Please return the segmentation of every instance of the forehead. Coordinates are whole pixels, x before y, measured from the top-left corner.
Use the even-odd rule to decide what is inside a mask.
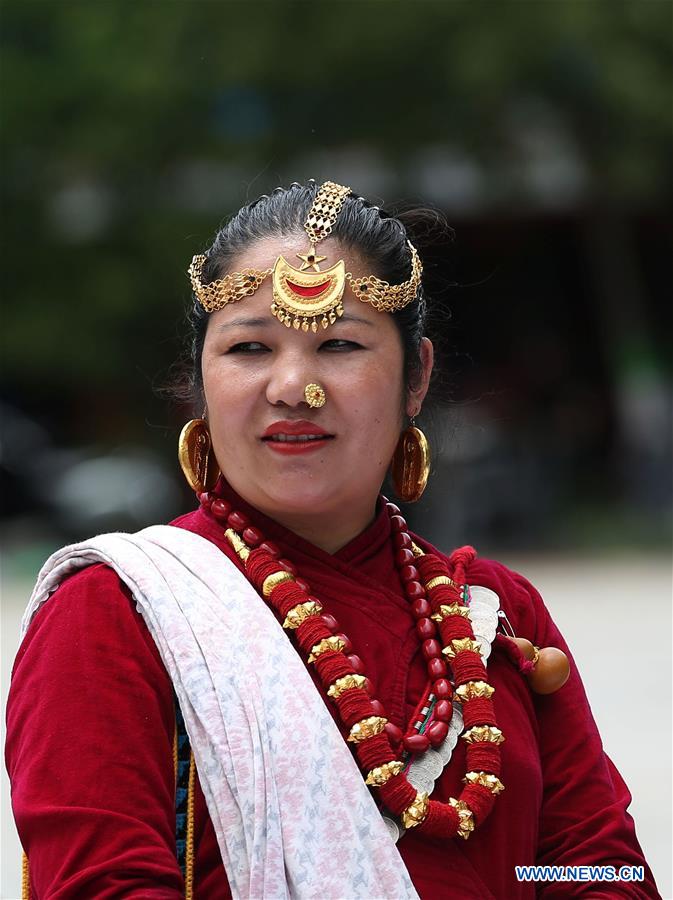
[[[266,237],[251,244],[239,254],[234,256],[229,266],[229,272],[239,272],[245,269],[267,270],[273,267],[280,255],[293,267],[300,268],[302,263],[298,254],[306,255],[311,248],[305,232],[298,233]],[[346,271],[357,277],[370,274],[371,268],[366,259],[356,251],[344,249],[336,239],[329,238],[316,244],[315,255],[327,257],[318,264],[323,271],[343,259]],[[239,302],[229,304],[211,316],[225,322],[230,318],[238,317],[243,310],[256,316],[266,314],[275,322],[270,313],[270,307],[273,299],[271,278],[267,278],[255,293]],[[376,311],[369,303],[364,303],[355,297],[346,282],[342,303],[347,314],[344,320],[349,320],[351,315],[383,327],[390,326],[395,327],[390,314]],[[332,333],[342,319],[324,331],[320,329],[319,334]]]
[[[298,254],[306,254],[310,249],[310,243],[305,233],[302,231],[285,235],[264,237],[247,246],[243,251],[233,257],[230,267],[231,271],[239,271],[245,268],[264,270],[272,267],[279,256],[283,256],[289,264],[298,268],[303,264]],[[336,239],[328,238],[315,245],[316,255],[327,257],[320,265],[323,270],[330,267],[343,258],[346,269],[356,276],[371,274],[373,268],[360,253],[351,249],[344,249]]]

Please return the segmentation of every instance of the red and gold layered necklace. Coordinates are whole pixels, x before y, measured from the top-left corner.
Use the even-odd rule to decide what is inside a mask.
[[[225,528],[224,535],[245,566],[245,574],[279,618],[283,627],[292,633],[308,665],[315,667],[327,696],[334,704],[368,785],[377,790],[382,805],[401,820],[402,825],[436,837],[461,837],[465,839],[488,816],[497,795],[505,788],[500,780],[500,745],[505,738],[497,726],[492,700],[494,688],[489,684],[479,642],[475,638],[469,616],[469,593],[464,572],[476,553],[470,546],[453,552],[448,564],[436,555],[422,551],[411,539],[398,507],[387,502],[396,563],[415,624],[428,674],[428,687],[420,705],[421,721],[415,715],[405,732],[389,721],[382,703],[373,696],[374,688],[348,637],[341,632],[335,617],[325,610],[291,562],[281,558],[281,551],[228,502],[212,493],[200,494],[200,502]],[[467,769],[461,794],[445,803],[430,799],[428,793],[416,791],[406,775],[409,761],[446,740],[455,702],[461,703],[464,728],[461,737],[466,743]]]

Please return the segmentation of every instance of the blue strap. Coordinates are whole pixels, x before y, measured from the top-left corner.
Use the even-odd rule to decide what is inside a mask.
[[[184,878],[185,874],[187,816],[188,796],[190,769],[191,749],[183,717],[176,697],[174,702],[176,718],[177,746],[177,760],[175,806],[175,827],[177,860]]]

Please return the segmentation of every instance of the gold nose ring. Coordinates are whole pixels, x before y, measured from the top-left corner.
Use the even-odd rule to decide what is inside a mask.
[[[311,408],[321,408],[326,403],[326,397],[325,390],[318,383],[308,383],[304,390],[304,396],[307,403]]]

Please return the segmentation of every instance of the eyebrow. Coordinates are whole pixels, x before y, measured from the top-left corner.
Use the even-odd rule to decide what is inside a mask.
[[[353,322],[370,326],[374,326],[374,322],[372,321],[347,312],[345,312],[341,317],[337,319],[335,325],[339,322]]]
[[[229,322],[223,323],[218,326],[217,330],[221,332],[234,327],[264,327],[271,323],[269,317],[239,317]]]
[[[229,322],[223,323],[218,326],[217,331],[222,332],[230,328],[239,327],[266,327],[274,320],[270,317],[238,317]],[[341,322],[351,322],[371,326],[375,324],[371,321],[350,313],[345,312],[334,324]]]

